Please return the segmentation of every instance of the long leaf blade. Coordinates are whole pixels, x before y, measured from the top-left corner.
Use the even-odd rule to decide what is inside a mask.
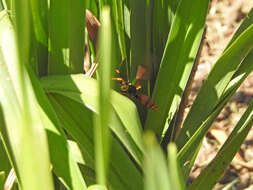
[[[163,190],[168,190],[172,189],[172,183],[169,177],[169,173],[166,161],[164,156],[159,146],[156,141],[155,137],[151,132],[147,133],[145,137],[146,147],[146,153],[144,161],[144,165],[145,179],[144,183],[145,185],[145,190],[158,190],[156,189]]]
[[[53,170],[57,176],[61,178],[61,180],[68,189],[74,189],[72,190],[82,189],[82,190],[86,189],[86,185],[83,179],[80,171],[77,164],[73,159],[72,155],[68,148],[67,139],[63,131],[60,126],[59,120],[56,115],[54,111],[52,106],[46,96],[37,79],[31,69],[27,69],[32,80],[32,84],[37,98],[41,108],[41,118],[43,122],[48,137],[49,147],[51,162],[53,166]]]
[[[13,31],[13,27],[6,12],[1,12],[0,39],[2,45],[1,54],[1,70],[1,78],[0,82],[2,87],[0,100],[6,124],[6,128],[1,130],[4,135],[5,144],[10,143],[8,147],[12,159],[12,163],[19,182],[20,187],[28,190],[31,189],[53,189],[53,185],[50,170],[49,158],[46,135],[40,117],[38,104],[33,91],[30,80],[25,69],[24,63],[27,63],[29,53],[27,44],[20,44],[24,39],[28,39],[29,32],[25,29],[20,31],[21,26],[29,28],[29,22],[24,21],[29,12],[21,12],[28,9],[27,7],[23,9],[23,5],[15,4],[17,17],[21,17],[16,20],[17,25],[16,26],[17,32],[21,32],[17,36],[17,45],[15,42],[15,35]],[[37,175],[33,175],[36,168]],[[24,50],[24,54],[21,55],[22,49]],[[3,40],[8,42],[3,43]]]
[[[194,181],[191,185],[189,189],[197,189],[202,187],[205,186],[205,189],[212,189],[215,184],[222,174],[225,169],[229,164],[232,160],[238,150],[245,139],[247,135],[253,124],[253,100],[248,107],[246,111],[239,121],[227,140],[219,151],[216,156],[211,162],[201,173]]]
[[[236,91],[249,74],[253,71],[253,66],[251,63],[253,60],[253,52],[252,52],[248,54],[248,55],[243,61],[240,66],[236,72],[233,76],[233,80],[231,80],[226,89],[223,95],[218,103],[216,108],[213,111],[202,124],[198,128],[198,129],[187,142],[182,148],[178,154],[178,158],[180,162],[181,168],[187,160],[191,160],[192,156],[197,154],[198,150],[198,146],[200,145],[201,141],[207,132],[211,125],[222,109],[228,101]]]
[[[97,179],[97,183],[102,185],[106,185],[106,172],[108,163],[109,147],[110,134],[108,126],[111,114],[111,110],[110,97],[111,96],[110,89],[111,77],[111,73],[112,51],[111,53],[112,45],[111,23],[110,18],[110,10],[108,6],[102,10],[102,17],[101,19],[102,23],[100,32],[99,37],[99,54],[100,52],[99,62],[100,66],[99,71],[99,77],[98,82],[99,88],[98,97],[97,102],[98,100],[98,108],[99,114],[94,114],[94,124],[95,130],[94,129],[95,152],[96,169]]]
[[[61,121],[62,125],[78,144],[82,154],[85,163],[81,163],[89,167],[94,169],[94,152],[93,131],[92,116],[92,112],[89,110],[80,102],[73,101],[73,98],[66,98],[66,94],[63,96],[53,93],[52,95],[51,92],[49,96],[57,114]],[[112,138],[111,148],[111,152],[110,167],[108,167],[108,180],[109,186],[111,186],[115,189],[136,189],[137,187],[141,187],[141,176],[139,172],[136,168],[129,156],[122,147],[122,141],[124,144],[130,139],[124,135],[127,134],[125,129],[119,118],[112,111],[111,115],[113,119],[109,124],[113,132],[118,138]],[[77,111],[75,113],[71,113],[72,108]],[[130,146],[126,146],[130,153]],[[129,180],[132,183],[128,183]],[[129,143],[131,144],[131,140]]]
[[[179,149],[187,142],[190,137],[197,129],[213,110],[219,101],[232,77],[241,61],[249,52],[253,47],[253,25],[249,26],[231,45],[223,54],[220,58],[216,63],[205,82],[202,86],[194,103],[187,117],[179,134],[176,139],[176,143]]]
[[[207,12],[209,1],[207,0],[199,0],[193,1],[182,0],[178,6],[167,41],[156,82],[153,94],[154,102],[159,106],[159,112],[149,111],[148,114],[145,128],[153,130],[160,138],[168,115],[169,115],[168,121],[170,121],[175,112],[180,100],[180,97],[184,89],[192,67],[201,39],[204,28],[205,19]]]
[[[48,70],[49,74],[58,74],[77,73],[81,73],[83,68],[84,43],[84,39],[85,7],[85,1],[81,0],[72,1],[68,0],[58,0],[54,1],[50,1],[49,18],[49,52],[49,57]]]
[[[125,97],[113,91],[112,94],[112,102],[113,107],[116,111],[114,119],[111,120],[110,125],[111,129],[115,132],[119,139],[124,140],[122,142],[128,149],[130,153],[140,166],[144,149],[142,139],[142,132],[141,125],[139,119],[138,113],[135,106],[132,101]],[[80,74],[81,75],[55,76],[45,77],[41,79],[41,83],[46,92],[51,93],[58,93],[74,100],[75,101],[85,105],[86,107],[95,112],[98,113],[98,106],[96,100],[98,93],[97,85],[95,80],[86,77]],[[120,123],[124,124],[122,127],[118,127]]]

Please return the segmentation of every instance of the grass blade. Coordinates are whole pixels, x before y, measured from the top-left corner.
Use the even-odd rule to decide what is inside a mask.
[[[233,80],[231,80],[226,89],[223,96],[221,97],[219,103],[218,101],[217,106],[201,126],[198,127],[198,129],[192,136],[180,151],[178,154],[178,158],[180,162],[180,165],[183,166],[186,161],[191,159],[192,156],[197,153],[198,149],[196,148],[200,145],[201,141],[207,132],[210,127],[212,123],[225,105],[246,78],[253,70],[253,66],[251,63],[253,60],[253,52],[252,52],[248,54],[248,55],[243,61],[240,66],[236,72],[233,76]]]
[[[77,190],[82,189],[82,190],[86,189],[86,186],[79,169],[77,163],[73,159],[71,153],[68,148],[67,139],[63,131],[60,126],[59,120],[56,115],[46,96],[41,88],[37,78],[33,73],[31,69],[29,69],[29,74],[32,80],[32,84],[35,91],[36,96],[41,107],[41,116],[47,134],[49,145],[50,156],[53,167],[53,170],[57,176],[59,176],[66,187],[69,189]]]
[[[170,121],[176,110],[180,100],[180,98],[187,82],[195,58],[201,39],[202,35],[209,2],[208,0],[197,0],[193,2],[192,1],[182,0],[178,6],[172,25],[164,52],[156,82],[153,94],[153,99],[159,108],[159,112],[157,112],[150,110],[147,117],[145,128],[152,130],[160,137],[161,137],[168,114],[169,116],[168,121]]]
[[[70,1],[69,20],[69,39],[68,37],[69,43],[70,55],[69,59],[70,63],[69,73],[83,73],[84,43],[84,39],[85,33],[84,35],[85,29],[85,1],[87,0],[77,0],[73,1]]]
[[[89,186],[88,190],[107,190],[106,186],[100,185],[91,185],[93,186]]]
[[[33,92],[29,78],[25,69],[24,63],[27,63],[29,52],[29,46],[25,40],[29,40],[29,22],[24,18],[27,18],[29,12],[22,12],[28,9],[29,4],[21,5],[16,2],[16,15],[19,19],[16,20],[16,24],[18,43],[15,42],[15,36],[11,22],[6,12],[1,12],[0,33],[0,41],[2,45],[1,54],[0,67],[1,77],[0,81],[2,89],[0,92],[0,99],[3,111],[4,118],[6,125],[1,129],[1,133],[6,144],[11,157],[13,166],[19,182],[20,187],[28,190],[31,189],[53,189],[53,185],[51,176],[49,158],[46,136],[40,117],[38,104]],[[36,175],[34,175],[34,170],[36,170]],[[25,28],[27,29],[21,29],[21,26]],[[24,54],[21,55],[22,49]],[[25,44],[20,44],[22,42]]]
[[[83,158],[85,161],[85,165],[91,168],[94,168],[94,148],[93,135],[92,112],[86,108],[82,104],[60,95],[56,94],[50,94],[50,99],[54,107],[57,114],[61,121],[62,125],[78,144],[81,150]],[[110,166],[108,169],[108,180],[109,186],[111,186],[115,189],[135,189],[136,187],[140,187],[141,176],[139,172],[136,168],[129,156],[121,146],[123,141],[124,146],[127,141],[131,144],[130,138],[123,134],[123,131],[126,135],[127,133],[119,118],[112,111],[111,115],[114,119],[111,120],[109,124],[112,130],[116,135],[120,137],[119,139],[112,138],[111,149],[111,153]],[[69,112],[73,109],[77,111],[74,113]],[[125,147],[130,151],[129,145]],[[131,184],[128,183],[128,180],[131,180]],[[117,141],[120,140],[121,142]]]
[[[211,162],[201,173],[194,181],[191,185],[189,189],[191,190],[193,189],[197,189],[202,187],[205,186],[205,189],[212,189],[215,184],[222,174],[225,169],[229,164],[232,160],[238,150],[245,139],[247,135],[253,124],[253,100],[248,107],[248,108],[235,127],[231,134],[215,157]]]
[[[185,185],[184,182],[183,177],[181,173],[181,172],[177,159],[177,149],[175,145],[176,144],[169,144],[167,148],[168,156],[168,162],[169,176],[171,180],[171,183],[172,189],[183,190]]]
[[[240,34],[246,30],[253,22],[253,8],[252,8],[245,19],[244,20],[241,24],[240,26],[235,33],[227,46],[226,48],[227,50],[229,46],[230,47],[231,44],[238,38]]]
[[[131,34],[130,43],[130,56],[131,54],[130,61],[130,72],[129,81],[133,81],[134,78],[135,80],[138,65],[140,64],[144,64],[146,60],[146,46],[145,48],[146,42],[146,32],[142,29],[145,28],[145,13],[142,9],[146,10],[145,0],[139,0],[137,1],[131,1],[130,4],[131,8],[130,21],[130,30]]]
[[[175,14],[177,6],[180,1],[160,1],[152,0],[153,4],[153,24],[152,28],[153,36],[152,34],[153,40],[153,45],[152,49],[155,54],[159,59],[159,62],[162,57],[168,36]]]
[[[31,5],[31,10],[33,25],[31,39],[32,37],[31,44],[31,56],[30,63],[29,63],[32,67],[37,76],[43,76],[47,74],[48,58],[48,1],[46,0],[32,0],[34,1],[30,1]]]
[[[110,14],[110,10],[108,6],[102,10],[102,17],[101,19],[102,23],[100,32],[99,37],[99,61],[100,65],[99,72],[99,78],[98,83],[99,87],[98,96],[98,108],[99,114],[94,114],[94,132],[95,150],[96,172],[97,176],[96,176],[98,184],[106,185],[106,173],[108,161],[109,142],[110,136],[109,129],[108,127],[111,109],[110,98],[111,69],[112,55],[111,48],[112,50],[112,38],[111,29]]]
[[[81,0],[72,1],[68,0],[57,0],[55,1],[50,1],[49,20],[49,35],[50,49],[48,70],[49,74],[58,74],[77,73],[81,73],[83,70],[84,41],[85,5],[85,1]]]
[[[0,11],[1,11],[5,8],[2,1],[0,1]]]
[[[253,47],[253,24],[239,36],[223,54],[220,58],[216,63],[209,75],[207,79],[202,86],[195,101],[194,102],[190,111],[186,118],[186,119],[180,132],[176,139],[176,144],[180,150],[184,145],[203,122],[218,104],[219,100],[223,95],[224,91],[226,88],[241,61],[249,52]]]
[[[82,150],[82,154],[85,161],[85,164],[90,167],[94,168],[95,163],[94,162],[94,150],[93,133],[93,129],[92,112],[86,108],[84,107],[79,103],[75,102],[72,100],[63,96],[56,94],[51,94],[48,96],[61,123],[61,125],[72,137],[78,144],[79,146]],[[72,110],[76,110],[75,113],[70,111]]]
[[[169,174],[166,163],[165,158],[162,151],[156,141],[155,136],[151,133],[147,133],[145,137],[146,144],[147,148],[146,156],[144,160],[144,165],[145,179],[144,183],[145,187],[145,190],[158,190],[156,189],[163,190],[168,190],[172,189],[171,182],[170,177],[169,179]]]
[[[128,148],[128,150],[136,161],[137,163],[141,165],[142,156],[143,152],[142,131],[141,126],[139,119],[138,113],[135,104],[127,98],[113,91],[111,102],[116,112],[114,115],[117,116],[112,120],[110,125],[111,129],[115,132],[119,139],[129,139],[121,142]],[[89,109],[97,113],[98,111],[98,107],[96,99],[98,95],[97,85],[94,79],[87,78],[80,74],[81,75],[60,76],[56,76],[46,77],[42,78],[41,83],[46,92],[51,93],[57,93],[70,98],[75,101],[85,105]]]
[[[118,36],[119,44],[122,60],[123,61],[127,59],[126,47],[125,36],[124,22],[123,17],[124,17],[123,12],[123,5],[124,5],[122,0],[113,0],[113,15],[116,31]]]
[[[3,189],[4,187],[5,173],[4,171],[0,171],[0,188]]]

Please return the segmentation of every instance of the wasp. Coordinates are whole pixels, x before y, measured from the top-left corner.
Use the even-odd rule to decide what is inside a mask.
[[[146,71],[146,68],[140,65],[139,65],[136,76],[136,80],[134,85],[130,82],[125,81],[121,75],[119,70],[117,68],[116,73],[121,77],[116,78],[112,78],[112,80],[120,81],[121,82],[120,86],[120,90],[121,94],[123,94],[131,98],[135,98],[138,100],[149,109],[151,109],[155,111],[159,111],[158,106],[154,103],[150,97],[146,95],[139,92],[140,88],[141,90],[141,86],[140,84]]]

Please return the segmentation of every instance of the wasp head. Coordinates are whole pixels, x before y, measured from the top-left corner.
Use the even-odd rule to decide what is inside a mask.
[[[129,85],[127,83],[123,82],[122,82],[120,86],[120,90],[123,92],[127,92],[129,88]]]

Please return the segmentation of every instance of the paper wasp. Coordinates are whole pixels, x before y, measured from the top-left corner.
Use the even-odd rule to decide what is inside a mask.
[[[120,92],[125,95],[131,98],[135,98],[137,99],[144,105],[148,108],[149,108],[155,111],[159,111],[158,106],[154,103],[150,97],[146,95],[139,92],[140,88],[141,90],[141,86],[140,84],[143,79],[144,75],[146,72],[146,68],[140,65],[139,65],[136,76],[136,80],[134,85],[130,82],[125,81],[121,75],[119,70],[117,68],[116,73],[121,77],[116,78],[112,78],[112,80],[120,81],[121,82],[120,87]]]

